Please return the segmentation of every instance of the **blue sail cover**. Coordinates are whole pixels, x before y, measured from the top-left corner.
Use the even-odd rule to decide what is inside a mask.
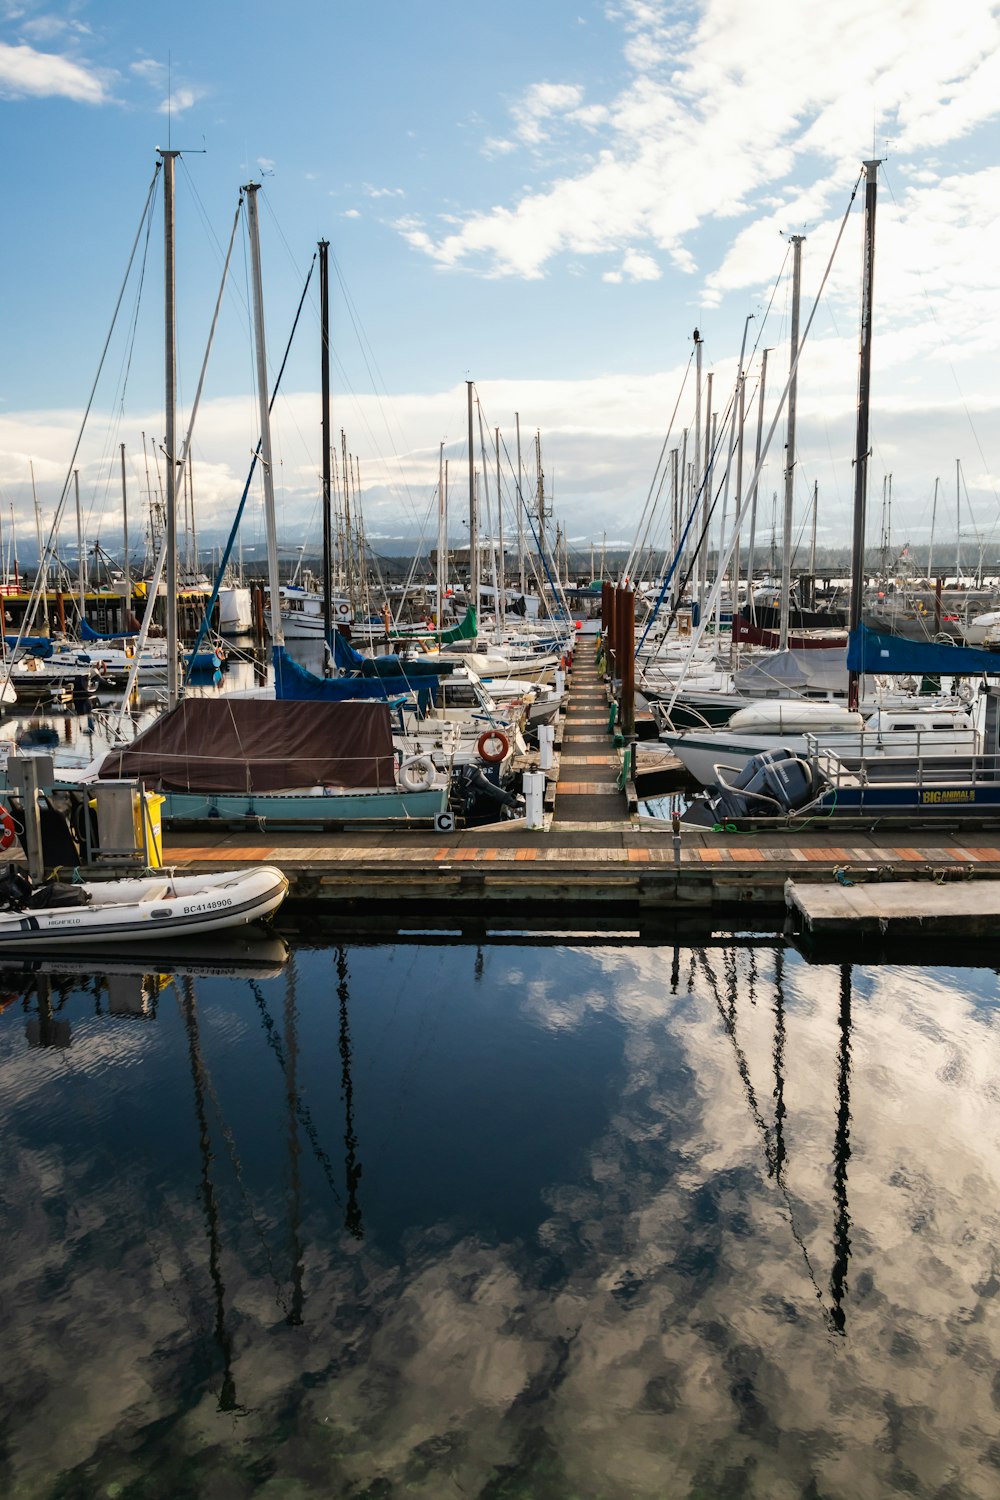
[[[849,635],[847,659],[848,669],[859,674],[872,675],[1000,675],[1000,654],[969,647],[911,640],[896,636],[876,632],[861,624]]]
[[[320,677],[304,668],[289,655],[283,647],[274,647],[273,655],[276,698],[283,700],[340,701],[351,699],[387,699],[407,696],[418,687],[422,697],[435,694],[438,686],[438,679],[422,678],[418,685],[412,685],[403,678],[362,678],[354,676],[331,678]]]
[[[95,630],[84,618],[80,620],[80,630],[81,640],[85,642],[115,641],[138,636],[139,630],[127,630],[109,634],[103,634]]]
[[[450,675],[455,669],[457,662],[441,662],[434,659],[403,659],[394,654],[361,659],[360,675],[365,678],[378,677],[383,678],[420,679],[421,686],[427,678]]]
[[[454,671],[456,663],[431,660],[403,660],[396,654],[372,657],[364,657],[337,631],[334,636],[333,643],[334,662],[339,671],[358,672],[365,678],[380,677],[390,677],[403,679],[420,678],[422,686],[423,679],[448,675]]]
[[[333,635],[333,649],[335,665],[342,670],[356,669],[361,666],[365,659],[356,649],[352,647],[338,629]]]
[[[40,659],[49,659],[53,654],[54,648],[52,640],[48,637],[24,636],[20,641],[21,648]],[[5,634],[3,638],[5,647],[8,651],[13,650],[18,643],[18,638],[16,634]]]

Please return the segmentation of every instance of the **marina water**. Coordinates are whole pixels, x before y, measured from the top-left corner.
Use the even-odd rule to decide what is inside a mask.
[[[152,958],[6,964],[0,977],[0,1130],[3,1136],[0,1413],[0,1493],[20,1499],[271,1497],[724,1497],[995,1496],[1000,1489],[998,1251],[1000,1049],[994,969],[958,966],[810,965],[775,936],[708,934],[679,946],[629,931],[456,933],[310,923],[289,936]]]

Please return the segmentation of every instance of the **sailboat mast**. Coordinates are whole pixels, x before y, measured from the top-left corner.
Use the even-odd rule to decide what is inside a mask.
[[[74,484],[78,553],[79,611],[81,626],[85,617],[85,597],[86,587],[81,508],[79,486],[79,470],[75,468],[73,472],[74,476]]]
[[[270,624],[273,650],[283,645],[283,632],[281,620],[275,504],[274,496],[266,353],[257,197],[260,185],[252,182],[243,188],[247,196],[248,226],[250,242],[257,380],[261,438],[260,449],[264,494],[265,527],[270,595]]]
[[[696,361],[695,418],[694,437],[694,469],[695,497],[701,478],[701,416],[702,394],[702,341],[698,328],[693,333]],[[697,567],[696,583],[699,603],[704,596],[705,578],[703,563],[704,552],[700,549],[696,557]]]
[[[748,581],[748,606],[750,619],[755,622],[756,610],[753,589],[753,576],[756,533],[760,462],[763,430],[763,416],[766,380],[768,348],[764,348],[762,354],[755,449],[755,464],[750,517],[749,552],[747,565]]]
[[[739,518],[742,510],[745,411],[745,396],[746,376],[742,369],[742,360],[739,380],[738,407],[738,435],[735,507],[737,534],[734,553],[732,611],[733,617],[739,611],[740,601],[739,595],[741,564],[741,537],[739,527]]]
[[[127,629],[132,607],[129,556],[129,546],[125,452],[125,444],[121,442],[120,448],[122,495],[123,535],[123,577],[125,618],[123,622],[123,628]],[[81,619],[84,612],[81,606]]]
[[[961,578],[961,506],[960,483],[960,460],[956,458],[956,583],[956,587],[960,586]]]
[[[933,556],[938,492],[940,480],[936,476],[933,499],[927,572],[928,580],[933,580]]]
[[[175,229],[174,218],[174,167],[179,151],[161,149],[159,153],[163,164],[164,226],[165,378],[166,520],[166,567],[167,687],[168,708],[175,707],[179,698],[177,585],[178,581],[177,537],[176,397]]]
[[[869,444],[869,420],[875,233],[878,159],[864,162],[866,177],[865,226],[859,359],[859,386],[855,457],[855,485],[849,630],[854,633],[861,623],[864,578],[864,550]],[[859,699],[859,677],[856,671],[848,671],[848,706],[851,711],[857,711]]]
[[[469,534],[470,556],[470,600],[478,619],[480,584],[476,489],[475,484],[473,418],[473,381],[467,381],[467,399],[469,482]]]
[[[697,444],[699,451],[704,438],[703,463],[697,452],[695,467],[695,495],[701,494],[700,550],[698,564],[698,607],[700,611],[708,590],[708,529],[710,513],[709,498],[712,448],[711,435],[711,418],[713,373],[709,372],[706,383],[706,405],[703,429],[698,429]],[[700,388],[701,340],[698,345],[699,387],[699,411],[700,407]],[[701,419],[696,415],[696,427]]]
[[[330,340],[328,262],[328,240],[318,241],[320,282],[321,355],[321,408],[323,543],[323,620],[324,638],[328,645],[332,642],[333,625],[331,593],[332,551],[331,522],[330,407]]]
[[[437,566],[436,573],[437,606],[436,610],[437,628],[440,637],[443,627],[443,613],[446,588],[445,577],[446,567],[447,533],[446,505],[444,481],[444,444],[442,440],[439,445],[438,512]]]
[[[793,542],[792,536],[794,500],[796,406],[797,402],[797,375],[801,282],[801,247],[805,237],[801,235],[792,235],[791,240],[793,251],[793,280],[790,358],[792,373],[788,398],[787,435],[785,478],[782,567],[780,601],[779,650],[787,650],[788,644],[791,598],[791,573]]]
[[[522,597],[526,591],[525,560],[525,540],[523,507],[522,466],[519,413],[515,413],[517,456],[517,532],[519,587]]]
[[[33,461],[29,461],[29,467],[31,478],[38,553],[38,569],[43,607],[44,626],[46,634],[50,634],[50,625],[47,582],[48,584],[47,551],[43,552],[41,526],[41,512],[36,490]]]
[[[497,525],[497,556],[498,562],[497,605],[496,615],[499,634],[503,630],[505,622],[505,598],[506,586],[501,487],[501,471],[499,443],[500,439],[499,428],[495,428],[496,463]]]

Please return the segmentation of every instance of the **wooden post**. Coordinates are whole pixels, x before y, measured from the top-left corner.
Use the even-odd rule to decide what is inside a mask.
[[[64,638],[66,634],[66,623],[63,591],[60,588],[57,593],[57,607],[60,633]]]
[[[635,597],[633,589],[621,589],[621,686],[620,693],[621,715],[621,731],[627,740],[634,738],[635,726]]]
[[[610,664],[610,652],[613,648],[614,636],[614,589],[610,583],[602,582],[601,625],[605,648],[605,659]]]
[[[264,640],[264,618],[263,595],[263,586],[259,582],[254,584],[253,589],[254,618],[255,636],[258,644],[262,644]]]

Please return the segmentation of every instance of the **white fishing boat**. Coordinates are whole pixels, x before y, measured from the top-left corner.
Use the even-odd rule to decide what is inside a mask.
[[[321,592],[295,584],[288,584],[279,588],[280,612],[283,635],[288,639],[312,639],[322,641],[324,637],[324,600]],[[343,597],[334,597],[330,603],[333,625],[352,624],[354,616],[349,600]]]
[[[52,947],[98,946],[163,940],[167,936],[188,937],[242,926],[270,916],[283,902],[289,885],[286,876],[274,866],[258,866],[248,870],[177,876],[165,872],[149,876],[85,882],[66,886],[51,883],[34,889],[24,875],[11,865],[0,896],[8,908],[0,911],[0,950],[45,950]]]

